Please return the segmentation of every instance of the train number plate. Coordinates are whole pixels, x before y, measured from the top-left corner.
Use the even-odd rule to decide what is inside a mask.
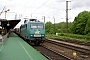
[[[41,35],[34,35],[34,37],[41,37]]]

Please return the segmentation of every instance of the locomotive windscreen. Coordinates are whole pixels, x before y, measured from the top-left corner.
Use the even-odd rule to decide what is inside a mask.
[[[31,26],[29,27],[34,28],[42,28],[43,30],[44,26],[43,24],[31,24]]]

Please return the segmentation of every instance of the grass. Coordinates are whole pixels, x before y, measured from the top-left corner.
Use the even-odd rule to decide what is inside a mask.
[[[68,40],[66,39],[70,40],[73,40],[86,43],[89,42],[90,42],[90,36],[82,35],[73,34],[63,33],[59,33],[57,37],[55,34],[46,34],[46,38],[47,38],[51,39],[50,38],[55,39],[59,39]]]

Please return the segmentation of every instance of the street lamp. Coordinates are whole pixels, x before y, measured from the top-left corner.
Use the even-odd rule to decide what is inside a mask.
[[[9,9],[4,11],[5,13],[5,20],[6,18],[6,13],[11,10]]]
[[[11,26],[10,25],[8,20],[7,26]]]

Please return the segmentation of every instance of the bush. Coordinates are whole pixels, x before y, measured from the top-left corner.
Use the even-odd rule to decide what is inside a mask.
[[[62,33],[59,34],[60,36],[64,36],[64,34]]]

